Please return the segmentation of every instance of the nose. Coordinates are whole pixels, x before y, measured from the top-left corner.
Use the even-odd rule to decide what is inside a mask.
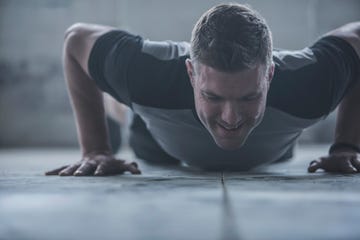
[[[226,102],[223,107],[221,116],[221,120],[220,124],[225,127],[230,129],[238,127],[242,121],[241,113],[240,112],[240,108],[237,104],[229,102]]]

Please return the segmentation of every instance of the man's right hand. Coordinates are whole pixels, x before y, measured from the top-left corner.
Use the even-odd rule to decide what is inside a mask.
[[[45,175],[75,176],[108,176],[113,175],[122,174],[127,171],[133,174],[141,174],[141,172],[138,168],[138,166],[136,162],[127,163],[123,160],[115,159],[113,155],[107,154],[93,154],[84,157],[81,161],[72,165],[68,165],[46,172]]]

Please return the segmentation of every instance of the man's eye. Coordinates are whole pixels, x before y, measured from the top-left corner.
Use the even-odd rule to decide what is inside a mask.
[[[257,95],[256,95],[244,98],[245,101],[253,101],[258,99],[262,96],[259,94]]]
[[[206,99],[207,99],[211,101],[220,101],[221,99],[221,98],[214,96],[204,95]]]

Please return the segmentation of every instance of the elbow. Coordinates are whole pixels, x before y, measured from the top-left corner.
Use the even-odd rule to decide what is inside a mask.
[[[64,36],[63,52],[67,55],[75,58],[76,60],[76,56],[77,50],[78,52],[80,48],[83,43],[83,36],[84,38],[86,32],[87,24],[83,23],[77,23],[73,24],[65,31]]]
[[[358,56],[360,57],[360,21],[356,21],[358,22],[352,22],[345,25],[339,28],[334,30],[335,31],[330,32],[330,35],[338,36],[338,37],[342,38],[351,44],[352,46],[355,50]]]
[[[75,34],[81,34],[86,27],[87,24],[85,23],[78,22],[73,24],[67,28],[64,34],[64,40],[66,40],[70,37]]]

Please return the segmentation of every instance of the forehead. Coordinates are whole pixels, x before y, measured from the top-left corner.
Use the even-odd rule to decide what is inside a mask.
[[[211,67],[199,63],[198,72],[198,83],[201,91],[209,91],[216,94],[222,95],[226,94],[228,96],[234,95],[238,96],[240,95],[262,90],[265,82],[265,76],[266,68],[264,64],[260,64],[255,67],[254,68],[232,73],[218,71]]]

